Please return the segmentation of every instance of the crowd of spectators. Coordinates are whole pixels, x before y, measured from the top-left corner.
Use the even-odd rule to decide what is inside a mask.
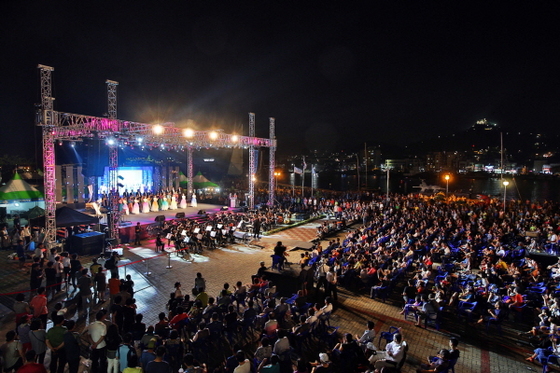
[[[399,330],[382,358],[376,358],[372,321],[361,337],[345,334],[342,338],[328,321],[337,300],[337,287],[342,286],[365,293],[378,300],[402,297],[401,311],[404,316],[413,315],[418,327],[426,326],[431,321],[439,322],[443,312],[450,310],[474,325],[498,326],[509,317],[538,316],[538,323],[526,335],[539,348],[532,360],[548,358],[553,353],[560,320],[560,303],[556,297],[558,265],[545,266],[528,257],[529,251],[553,252],[556,248],[559,213],[558,205],[546,202],[541,204],[513,202],[504,207],[499,201],[479,202],[428,200],[421,196],[368,196],[299,201],[306,208],[344,222],[333,231],[358,220],[360,227],[347,229],[344,238],[331,240],[324,249],[318,241],[311,252],[301,257],[301,285],[290,299],[277,297],[275,287],[260,268],[247,285],[237,279],[234,286],[225,283],[219,294],[207,294],[203,274],[198,274],[188,295],[177,282],[165,310],[160,310],[158,324],[148,326],[143,323],[143,315],[136,312],[132,279],[120,279],[118,271],[110,268],[110,280],[103,279],[104,268],[96,263],[85,269],[77,258],[59,258],[54,253],[36,261],[32,281],[37,294],[28,303],[19,296],[15,305],[18,340],[15,333],[9,333],[2,348],[5,371],[14,371],[20,366],[43,361],[46,352],[50,350],[50,372],[61,371],[67,363],[71,373],[77,372],[76,358],[87,349],[93,371],[126,372],[142,369],[146,372],[209,371],[242,372],[329,372],[395,368],[406,359],[406,341]],[[207,231],[258,224],[270,230],[267,219],[277,219],[279,210],[263,209],[249,214],[219,213],[200,223],[190,219],[180,219],[162,228],[171,242],[186,241],[170,238],[175,236],[192,237],[197,225]],[[79,320],[89,313],[96,319],[83,330],[76,330],[75,322],[65,320],[65,309],[60,305],[49,315],[54,326],[47,330],[47,296],[42,276],[59,261],[62,267],[60,275],[68,286],[79,290]],[[453,362],[454,343],[450,350],[444,349],[418,371],[441,371]],[[110,306],[104,304],[103,285],[109,291]],[[19,355],[9,355],[16,346]],[[42,337],[43,345],[33,340]]]

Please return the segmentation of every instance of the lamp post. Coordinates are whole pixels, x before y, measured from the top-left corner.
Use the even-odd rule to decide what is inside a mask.
[[[274,174],[276,180],[275,187],[275,194],[277,194],[278,179],[281,175],[281,172],[277,171],[275,171]]]
[[[444,178],[446,181],[446,199],[448,196],[448,190],[450,175],[448,174],[447,173],[444,177]]]
[[[509,185],[509,181],[503,181],[504,190],[503,201],[503,206],[505,212],[506,206],[506,200],[507,186]]]
[[[388,166],[386,169],[387,175],[386,180],[387,184],[386,189],[386,199],[389,200],[389,196],[390,178],[390,169]]]

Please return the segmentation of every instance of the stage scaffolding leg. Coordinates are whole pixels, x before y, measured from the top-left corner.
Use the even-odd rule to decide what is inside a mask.
[[[146,272],[145,270],[144,275],[149,276],[153,273],[149,270],[149,260],[143,260],[146,264]]]
[[[269,197],[268,204],[270,207],[274,206],[275,200],[276,185],[275,166],[275,153],[276,147],[274,143],[275,141],[275,118],[271,117],[269,119],[269,136],[273,144],[269,149],[270,153],[269,160],[269,173],[268,177],[269,181]]]

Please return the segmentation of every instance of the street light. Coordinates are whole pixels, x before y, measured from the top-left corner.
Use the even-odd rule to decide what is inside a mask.
[[[277,190],[278,183],[278,179],[281,175],[281,172],[277,171],[276,172],[275,170],[274,175],[276,181],[275,186],[275,193]]]
[[[446,181],[446,199],[448,196],[448,190],[450,175],[448,174],[447,173],[444,177],[444,178]]]
[[[506,200],[507,186],[509,185],[509,181],[503,181],[504,190],[503,201],[503,206],[505,212],[506,206]]]

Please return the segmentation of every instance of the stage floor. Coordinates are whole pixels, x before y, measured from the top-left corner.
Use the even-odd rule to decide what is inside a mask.
[[[157,216],[164,215],[166,220],[176,219],[176,213],[184,212],[186,217],[196,217],[201,209],[211,215],[221,211],[223,205],[216,205],[212,204],[198,203],[197,207],[188,207],[184,209],[169,210],[136,214],[121,215],[121,222],[125,222],[130,224],[121,225],[120,227],[127,227],[131,224],[135,226],[138,221],[143,225],[154,223]],[[237,212],[240,208],[229,208],[229,211]],[[107,224],[104,217],[100,222],[102,224]]]

